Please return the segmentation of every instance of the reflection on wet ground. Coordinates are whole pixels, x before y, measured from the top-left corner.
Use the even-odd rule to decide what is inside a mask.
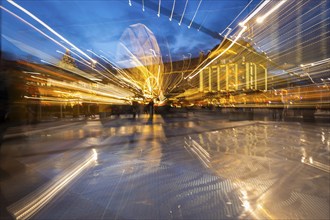
[[[147,118],[110,120],[102,123],[98,121],[86,121],[56,126],[51,129],[45,129],[41,125],[33,129],[22,130],[19,136],[8,133],[3,143],[1,165],[1,192],[8,214],[19,219],[27,216],[36,219],[179,219],[235,219],[239,218],[266,219],[329,219],[330,189],[329,191],[330,129],[328,125],[276,122],[240,121],[232,122],[210,116],[198,116],[173,119],[163,118],[156,115],[151,123]]]

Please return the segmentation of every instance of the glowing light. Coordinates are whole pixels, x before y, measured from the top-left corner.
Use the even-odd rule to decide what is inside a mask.
[[[265,14],[263,16],[259,17],[258,17],[256,21],[259,23],[261,23],[271,14],[276,10],[287,1],[285,0],[280,1],[278,4],[277,4],[270,10]]]
[[[262,4],[247,17],[243,22],[242,22],[238,24],[242,27],[245,26],[246,23],[253,17],[262,9],[271,1],[269,0],[265,0]]]
[[[159,0],[158,9],[158,11],[157,16],[160,17],[160,12],[161,4],[161,0]]]
[[[200,1],[194,15],[188,27],[189,28],[190,28],[194,20],[197,13],[202,2],[202,0],[200,0]]]
[[[258,22],[256,23],[262,23],[264,20],[264,18],[260,17],[259,18],[258,17],[256,21]]]
[[[39,211],[57,195],[62,190],[85,170],[91,166],[97,159],[97,154],[94,148],[90,155],[80,163],[76,166],[70,169],[56,177],[51,181],[38,189],[34,192],[8,207],[7,209],[14,215],[16,219],[29,219]]]
[[[221,36],[223,34],[225,30],[229,28],[236,20],[246,9],[253,1],[254,0],[251,0],[245,7],[232,21],[221,33]]]
[[[186,9],[188,2],[188,0],[186,0],[185,6],[180,20],[179,25],[180,26],[182,22]]]
[[[69,45],[89,59],[92,60],[92,58],[85,53],[73,44],[70,42],[68,40],[58,33],[53,29],[37,17],[27,10],[13,1],[11,0],[7,0],[8,2],[28,15],[36,21],[42,25],[47,29]]]
[[[191,79],[195,77],[197,75],[212,63],[220,57],[230,49],[236,42],[241,36],[243,33],[247,28],[245,25],[237,36],[234,41],[232,41],[230,45],[217,56],[213,59],[207,64],[197,72],[193,75],[188,77],[190,78],[188,79]]]
[[[173,3],[171,14],[169,19],[171,22],[172,19],[175,6],[175,4],[176,0],[174,0]]]
[[[196,76],[207,67],[216,60],[220,57],[236,43],[239,38],[240,38],[247,28],[248,27],[244,25],[256,14],[270,2],[270,0],[266,0],[256,9],[242,22],[239,23],[239,24],[242,28],[242,29],[236,37],[226,49],[213,59],[198,71],[194,74],[192,76],[188,76],[184,78],[186,79],[188,78],[190,79],[194,78]],[[203,63],[196,68],[196,69],[200,67]],[[190,74],[191,75],[194,71]]]
[[[44,32],[34,26],[33,25],[22,18],[18,16],[18,15],[5,8],[1,6],[0,7],[0,8],[7,12],[18,19],[32,28],[44,36],[52,41],[66,50],[69,49],[63,45],[48,35],[44,33]],[[90,63],[81,57],[77,54],[71,51],[72,53],[73,54],[80,58],[81,59],[85,62],[89,64],[90,64]]]
[[[98,155],[96,150],[94,149],[92,149],[93,153],[93,160],[96,161],[98,160]]]
[[[23,71],[24,73],[28,73],[34,75],[41,75],[41,73],[35,72]]]

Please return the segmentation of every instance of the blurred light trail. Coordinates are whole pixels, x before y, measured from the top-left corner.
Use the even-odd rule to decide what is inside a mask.
[[[97,153],[94,148],[90,153],[87,158],[77,162],[72,167],[61,174],[57,176],[51,181],[28,195],[17,202],[7,207],[8,211],[12,213],[16,219],[28,219],[35,215],[39,211],[53,199],[69,184],[86,170],[95,164],[97,160]]]
[[[226,49],[222,51],[219,55],[214,58],[208,63],[197,71],[195,74],[191,73],[186,77],[185,78],[186,80],[189,76],[189,79],[192,79],[212,63],[220,57],[230,49],[237,41],[240,38],[247,28],[248,27],[244,25],[252,18],[263,8],[270,2],[270,0],[266,0],[253,11],[244,21],[240,23],[240,25],[242,28],[241,30],[236,37]],[[200,65],[196,68],[197,69],[198,69]],[[194,75],[190,76],[192,74]]]
[[[142,0],[142,10],[144,13],[145,9],[144,4],[144,0]]]
[[[259,23],[261,23],[271,14],[276,10],[288,0],[282,0],[277,4],[270,10],[265,14],[263,16],[259,17],[258,17],[256,21]]]
[[[44,78],[33,76],[30,77],[41,81],[45,81],[47,84],[52,86],[52,89],[47,89],[51,91],[54,87],[63,91],[67,91],[71,93],[72,97],[79,98],[83,101],[88,102],[91,100],[110,103],[115,99],[128,100],[133,94],[115,85],[111,85],[97,84],[97,87],[90,85],[85,85],[80,83],[79,81],[70,83],[48,78]],[[37,97],[28,97],[28,96],[24,98],[28,98],[46,100],[57,98],[58,97],[44,96],[39,98]],[[74,95],[79,92],[79,96]]]
[[[180,26],[182,22],[186,9],[188,2],[188,0],[186,0],[185,6],[180,20],[179,25]]]
[[[238,24],[242,27],[253,17],[261,10],[269,3],[270,3],[270,0],[266,0],[261,4],[249,15],[248,16],[243,22],[242,22]]]
[[[203,20],[198,29],[197,28],[197,32],[198,30],[199,32],[202,27],[205,21],[206,21],[207,15],[206,15]]]
[[[110,60],[108,60],[105,56],[101,55],[100,54],[100,58],[105,62],[112,66],[115,70],[117,70],[120,75],[122,76],[121,80],[123,80],[128,83],[135,87],[136,88],[132,88],[137,90],[137,91],[141,90],[141,87],[137,84],[135,83],[133,78],[126,73],[126,71],[120,68],[119,68],[110,62]]]
[[[71,72],[78,75],[90,80],[95,81],[99,81],[100,79],[90,76],[89,75],[89,74],[79,70],[79,69],[73,70],[75,69],[69,69],[64,67],[60,67],[57,65],[51,62],[45,61],[46,60],[41,60],[41,62],[46,63],[55,67],[58,67],[63,69],[69,72]],[[93,69],[93,70],[97,72],[101,75],[110,80],[113,81],[113,80],[100,72],[100,71]],[[81,72],[79,74],[78,70],[79,71]]]
[[[160,17],[160,12],[161,4],[161,0],[159,0],[158,11],[157,16]]]
[[[69,41],[46,24],[37,17],[27,10],[13,1],[14,0],[7,0],[8,2],[16,7],[28,15],[42,25],[62,40],[68,44],[83,55],[92,61],[93,61],[93,59]]]
[[[112,77],[117,80],[117,82],[125,85],[129,87],[132,87],[125,82],[130,82],[128,81],[124,82],[117,76],[107,68],[103,65],[99,63],[99,67],[100,66],[106,71],[111,74]],[[100,56],[91,50],[86,50],[91,53],[100,59],[103,60]]]
[[[27,21],[16,14],[0,5],[0,8],[7,12],[18,19],[32,28],[44,36],[52,41],[56,44],[65,49],[66,50],[68,50],[68,48],[62,44],[45,33]],[[77,54],[70,50],[72,53],[81,59],[85,62],[89,64],[91,64],[90,63],[81,57]]]
[[[105,62],[111,66],[117,71],[118,71],[118,73],[124,77],[126,77],[133,80],[128,74],[125,70],[120,68],[113,63],[106,57],[102,55],[100,55],[100,58]],[[100,50],[100,52],[101,52],[106,55],[103,51]],[[137,89],[141,89],[138,86],[137,87]],[[131,83],[135,85],[137,84],[134,84],[132,81]]]
[[[8,37],[5,35],[1,35],[2,37],[14,45],[22,51],[23,51],[36,57],[40,58],[44,57],[43,58],[54,61],[57,61],[58,59],[42,51],[31,46],[27,44],[13,39]]]
[[[308,26],[308,28],[304,28],[301,32],[294,34],[295,30],[296,29],[292,29],[281,36],[283,36],[284,40],[281,41],[281,45],[286,44],[291,44],[292,40],[297,39],[301,39],[304,37],[303,34],[308,34],[309,32],[307,31],[315,31],[316,27],[321,28],[324,26],[326,27],[327,25],[325,22],[330,19],[330,18],[327,18],[327,19],[319,21],[319,22],[312,25],[313,26]],[[266,49],[263,50],[270,52],[280,45],[276,44],[276,39],[272,39],[261,46]],[[302,25],[304,25],[316,18],[320,16],[322,16],[323,13],[326,13],[330,10],[328,9],[317,15],[313,17],[301,24]],[[260,37],[264,37],[262,36],[266,34],[260,34]],[[287,24],[287,25],[291,23],[292,22],[288,23]],[[304,14],[307,15],[307,14],[308,13]],[[291,47],[292,48],[296,46]]]
[[[194,20],[197,13],[202,2],[202,0],[200,0],[199,4],[198,5],[194,15],[188,27],[189,28],[190,28]]]
[[[197,75],[212,63],[220,57],[225,53],[234,45],[244,32],[247,28],[246,26],[243,26],[242,29],[236,37],[234,41],[232,41],[230,45],[217,56],[214,58],[208,63],[203,67],[200,69],[195,74],[191,76],[188,75],[186,78],[192,79],[193,78]]]
[[[233,24],[236,20],[246,9],[253,1],[254,0],[251,0],[243,9],[232,21],[220,34],[220,35],[224,35],[223,34],[226,30],[227,29]]]
[[[175,6],[175,4],[176,0],[174,0],[173,3],[171,14],[169,20],[172,21],[173,14]]]
[[[290,27],[290,25],[293,25],[295,28],[291,28],[291,30],[287,32],[283,35],[281,36],[285,36],[284,39],[286,39],[291,36],[293,35],[289,34],[296,28],[296,26],[297,19],[302,19],[302,18],[307,16],[308,14],[313,12],[313,10],[317,9],[322,6],[322,2],[310,8],[309,10],[302,14],[298,16],[297,17],[295,11],[302,8],[302,7],[308,5],[306,0],[303,4],[299,5],[299,7],[295,10],[294,10],[284,17],[281,16],[280,20],[283,21],[285,20],[285,25],[281,28]],[[261,25],[255,25],[254,28],[256,35],[260,36],[262,39],[260,42],[260,44],[268,45],[269,43],[273,43],[275,39],[268,40],[267,37],[269,34],[267,29],[265,29],[265,26]],[[288,23],[287,18],[290,14],[294,14],[295,18],[290,20]],[[328,10],[323,11],[317,15],[315,17],[322,14]],[[313,19],[314,17],[307,21],[304,22],[306,23]],[[269,29],[272,27],[268,26],[266,27]],[[264,33],[265,34],[261,34],[262,30]],[[268,48],[264,49],[267,50],[268,50]],[[262,42],[266,41],[265,42],[265,43]],[[305,23],[301,24],[302,25]]]

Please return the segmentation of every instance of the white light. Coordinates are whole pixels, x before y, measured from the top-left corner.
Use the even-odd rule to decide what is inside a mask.
[[[92,149],[93,153],[93,160],[96,161],[97,161],[98,157],[97,152],[95,149]]]
[[[259,17],[259,19],[258,17],[256,21],[258,22],[256,23],[261,23],[265,20],[264,19],[263,17]]]
[[[160,10],[161,4],[161,0],[159,0],[158,11],[158,12],[157,16],[160,17]]]
[[[313,158],[311,157],[309,157],[309,161],[312,165],[313,163]]]
[[[242,29],[237,36],[225,50],[224,50],[217,56],[208,63],[198,71],[196,73],[189,77],[190,79],[196,76],[197,75],[207,67],[213,62],[220,57],[225,53],[233,46],[246,30],[247,28],[248,27],[244,25],[253,17],[263,8],[271,1],[269,0],[265,0],[262,4],[247,17],[244,21],[239,23],[239,24],[242,28]],[[200,65],[196,68],[197,69]],[[192,74],[194,71],[191,73]]]
[[[250,14],[250,15],[242,22],[238,24],[242,27],[244,27],[247,22],[254,16],[263,8],[271,1],[269,0],[265,0],[257,9],[253,11],[254,12]]]
[[[62,36],[49,26],[45,23],[42,21],[37,17],[27,10],[13,1],[11,0],[7,0],[8,2],[16,7],[28,15],[42,25],[66,43],[69,44],[69,45],[89,59],[92,60],[92,58],[90,57],[85,53],[78,48],[77,47]]]
[[[262,16],[258,18],[257,17],[257,21],[256,19],[257,23],[261,23],[271,14],[276,10],[287,1],[285,0],[283,0],[281,1],[270,10],[268,12]]]
[[[188,2],[188,0],[186,0],[185,6],[180,20],[179,25],[180,26],[182,22],[186,9]]]
[[[171,13],[169,20],[172,21],[173,13],[174,12],[175,4],[176,0],[174,0]]]
[[[194,15],[189,25],[189,29],[192,24],[194,20],[200,6],[202,2],[202,0],[200,0],[200,1]]]

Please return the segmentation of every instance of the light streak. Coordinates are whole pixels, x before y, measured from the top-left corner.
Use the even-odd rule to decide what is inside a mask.
[[[89,156],[81,162],[77,163],[70,169],[54,178],[53,180],[36,190],[35,192],[31,193],[22,199],[15,203],[11,205],[6,209],[10,212],[14,215],[16,219],[28,219],[35,215],[41,209],[55,197],[69,184],[75,179],[84,171],[93,165],[97,160],[97,154],[95,149],[93,149]]]
[[[121,79],[130,84],[134,86],[136,90],[137,89],[141,89],[141,87],[135,83],[133,78],[128,75],[128,73],[127,73],[123,70],[112,64],[109,59],[108,60],[105,56],[101,55],[100,54],[100,58],[105,62],[112,66],[114,69],[118,71],[118,73],[124,78],[121,78]]]
[[[259,205],[258,203],[257,208],[260,209],[263,213],[264,214],[270,219],[275,219],[269,212],[269,211],[264,208],[260,203]]]
[[[200,0],[200,1],[194,15],[188,27],[189,28],[190,28],[194,20],[197,13],[202,2],[202,0]]]
[[[277,4],[270,10],[265,14],[263,16],[259,17],[258,17],[256,21],[259,23],[261,23],[271,14],[276,10],[288,0],[283,0],[281,1]]]
[[[55,64],[44,60],[40,60],[41,62],[46,63],[50,65],[64,69],[69,72],[73,73],[87,79],[94,81],[99,81],[100,79],[90,76],[88,75],[90,74],[87,74],[81,71],[80,74],[77,70],[69,69],[65,67],[59,67],[59,66]]]
[[[122,79],[134,86],[135,86],[135,88],[139,90],[140,88],[140,86],[136,84],[132,78],[132,77],[129,76],[128,73],[127,73],[123,70],[119,68],[118,67],[113,65],[107,58],[102,55],[101,54],[100,58],[107,63],[112,66],[113,66],[114,69],[118,71],[119,74],[123,77]]]
[[[95,78],[91,78],[88,76],[83,75],[77,72],[75,72],[71,70],[68,71],[73,72],[78,75],[91,80],[96,81],[102,81],[101,79]],[[81,64],[94,70],[90,65],[88,65],[73,57],[70,58],[74,59],[77,63],[78,62]],[[64,56],[68,56],[68,55],[58,50],[56,50],[56,52],[62,54]],[[65,69],[67,70],[69,69],[62,67],[60,67]],[[55,66],[57,65],[54,64],[50,64]]]
[[[207,16],[208,15],[206,15],[203,20],[201,24],[197,30],[197,31],[201,31],[200,30],[206,20]]]
[[[186,9],[188,2],[188,0],[186,0],[185,6],[183,11],[179,24],[178,22],[179,26],[180,26],[182,22]]]
[[[7,12],[18,19],[32,28],[41,34],[55,43],[66,50],[68,50],[68,48],[57,41],[42,31],[36,27],[19,16],[11,11],[7,9],[2,6],[0,6],[0,8]],[[72,51],[71,51],[72,53],[81,59],[85,62],[89,64],[90,64],[90,63],[81,57],[77,54]]]
[[[132,6],[131,0],[128,1],[129,6]]]
[[[244,25],[255,15],[270,2],[270,0],[266,0],[256,9],[242,22],[239,24],[242,28],[238,35],[236,37],[226,49],[224,50],[217,56],[208,63],[194,74],[191,76],[187,75],[189,76],[185,77],[191,79],[194,78],[196,76],[207,67],[216,60],[220,57],[233,46],[242,35],[245,31],[247,28],[248,27]],[[190,74],[191,75],[192,73]]]
[[[259,6],[259,7],[250,14],[244,21],[239,24],[242,28],[252,17],[253,17],[262,9],[270,2],[270,0],[266,0],[260,5]]]
[[[288,17],[290,14],[293,15],[295,11],[293,9],[292,12],[288,13],[289,14],[285,16],[281,16],[281,20],[280,18],[279,22],[283,22],[283,21],[288,20]],[[291,19],[291,22],[285,22],[287,24],[283,26],[280,28],[285,28],[289,26],[292,23],[296,21],[296,19],[299,19],[303,16],[300,16],[294,19]],[[258,29],[262,29],[265,30],[264,26],[262,25],[256,25],[254,28],[256,34],[260,32]],[[267,37],[268,34],[266,32],[265,35],[258,34],[264,41],[268,42]],[[319,4],[317,5],[306,12],[304,15],[308,14],[308,13],[314,9],[319,7],[322,4]],[[307,1],[306,1],[296,9],[301,9],[306,3],[307,5]],[[269,26],[266,27],[270,28]]]
[[[118,80],[119,83],[122,83],[127,86],[130,86],[126,84],[128,83],[126,83],[121,81],[120,78],[119,78],[113,73],[103,65],[99,63],[99,67],[100,66],[106,71],[111,74],[111,76]],[[100,56],[91,50],[86,50],[91,53],[97,57],[101,59],[102,59]],[[96,61],[92,59],[94,64],[98,63]],[[109,77],[106,78],[110,79]],[[105,75],[103,74],[102,74],[103,76]]]
[[[109,85],[99,84],[99,88],[97,89],[92,89],[83,87],[78,84],[74,83],[69,83],[47,78],[47,83],[48,83],[54,86],[64,89],[70,89],[74,91],[84,92],[87,94],[91,94],[89,93],[106,97],[121,99],[128,99],[124,95],[128,96],[133,95],[114,85]],[[41,79],[43,78],[38,78]]]
[[[160,12],[161,4],[161,0],[159,0],[158,11],[157,16],[160,17]]]
[[[291,34],[296,30],[292,29],[284,34],[283,36],[284,40],[281,41],[281,44],[289,44],[292,42],[289,40],[294,39],[303,39],[304,36],[302,35],[303,33],[308,31],[312,29],[312,31],[314,27],[318,27],[318,26],[322,27],[322,25],[325,21],[330,19],[330,18],[325,19],[327,20],[321,21],[305,29],[301,32],[296,34]],[[275,38],[262,46],[267,49],[264,50],[270,51],[275,48],[279,46],[273,43],[276,42]],[[311,20],[320,15],[320,14],[316,16],[303,23],[302,25],[305,23],[309,22]],[[269,43],[271,45],[273,44],[273,46],[268,47]],[[296,37],[299,36],[299,38]]]
[[[145,9],[144,4],[144,0],[142,0],[142,10],[144,13]]]
[[[188,77],[190,78],[188,79],[191,79],[195,77],[197,75],[212,63],[220,57],[230,49],[236,42],[241,36],[243,33],[247,28],[248,27],[244,26],[237,36],[234,41],[232,41],[230,45],[217,56],[214,58],[207,64],[203,67],[197,72],[193,75]]]
[[[12,0],[7,0],[8,2],[16,7],[28,15],[42,25],[62,40],[68,44],[76,50],[86,57],[91,60],[93,60],[93,59],[77,47],[61,35],[58,33],[53,29],[30,12],[21,6],[16,3]]]
[[[172,21],[173,14],[175,6],[175,4],[176,0],[174,0],[173,3],[171,14],[169,20]]]
[[[329,8],[322,8],[322,4],[325,5],[324,1],[317,4],[308,4],[308,1],[304,1],[294,4],[295,1],[289,1],[284,5],[286,9],[276,12],[276,24],[282,24],[276,31],[276,33],[272,32],[274,27],[269,25],[266,29],[263,25],[255,25],[253,28],[255,37],[255,40],[260,39],[258,43],[259,45],[263,44],[263,49],[269,53],[272,60],[280,62],[290,57],[295,57],[296,61],[290,60],[289,62],[296,64],[305,60],[313,60],[321,50],[326,50],[325,45],[329,38],[328,34],[330,33],[326,27],[329,23]],[[313,75],[309,72],[307,74],[303,72],[303,76]],[[312,84],[315,79],[313,80],[309,78]],[[295,79],[298,81],[306,79]],[[283,48],[280,50],[277,48]],[[305,59],[299,59],[303,57]]]
[[[34,75],[41,75],[41,73],[37,72],[36,72],[22,71],[25,73],[28,73]]]
[[[326,40],[330,38],[330,36],[323,38],[317,41],[315,41],[313,40],[319,38],[319,36],[323,35],[327,35],[325,34],[330,33],[330,31],[326,32],[328,33],[324,33],[318,36],[316,36],[312,38],[310,38],[306,41],[299,44],[293,46],[282,51],[281,55],[277,55],[277,57],[275,54],[270,57],[273,59],[278,59],[283,57],[291,53],[295,53],[296,51],[295,52],[294,48],[299,47],[301,49],[303,49],[317,43],[321,41]],[[307,44],[305,43],[310,41],[313,43]],[[303,45],[306,44],[305,46],[301,47],[301,45]]]
[[[225,30],[229,28],[231,24],[232,25],[236,20],[245,10],[253,1],[254,0],[251,0],[244,8],[232,21],[220,34],[221,36],[225,31]]]

